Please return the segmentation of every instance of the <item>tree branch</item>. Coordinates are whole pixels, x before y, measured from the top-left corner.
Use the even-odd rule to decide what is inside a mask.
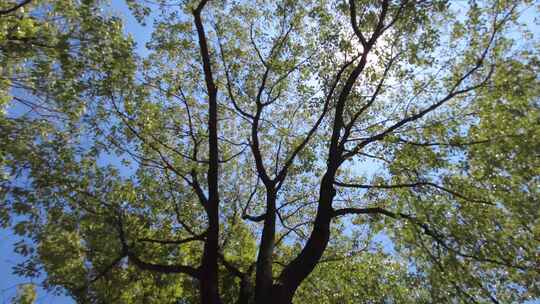
[[[465,196],[455,191],[431,182],[427,182],[423,181],[419,182],[389,185],[377,185],[357,184],[345,183],[336,181],[334,184],[341,187],[353,188],[366,189],[384,189],[407,188],[413,188],[417,187],[428,186],[441,190],[464,200],[476,203],[480,203],[488,205],[496,205],[493,203],[488,201],[476,199],[472,199]]]
[[[20,3],[10,8],[2,10],[0,10],[0,15],[6,15],[11,13],[28,4],[32,1],[30,0],[25,0]]]
[[[203,241],[205,233],[201,235],[199,235],[183,239],[177,240],[167,240],[148,238],[141,238],[137,240],[141,242],[146,242],[164,244],[172,244],[179,245],[194,241]]]

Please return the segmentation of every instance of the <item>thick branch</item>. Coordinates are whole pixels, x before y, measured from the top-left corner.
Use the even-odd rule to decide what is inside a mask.
[[[355,34],[358,38],[363,46],[366,47],[367,43],[367,42],[363,34],[360,30],[358,24],[356,12],[356,5],[355,0],[349,0],[350,16],[350,20],[353,30]]]
[[[130,261],[134,263],[135,265],[141,269],[155,272],[164,273],[181,273],[189,275],[195,278],[199,278],[200,274],[200,271],[190,266],[180,265],[166,265],[150,263],[142,261],[137,255],[130,251],[128,251],[128,256]]]
[[[455,97],[475,90],[485,85],[491,77],[493,70],[493,66],[490,70],[487,76],[479,83],[460,90],[456,90],[458,86],[481,66],[481,60],[477,65],[467,73],[460,78],[451,91],[443,98],[437,102],[415,114],[401,120],[380,133],[366,139],[360,143],[352,150],[344,155],[344,160],[354,155],[364,147],[373,142],[383,139],[390,134],[401,127],[411,122],[418,120],[428,114],[442,106]]]

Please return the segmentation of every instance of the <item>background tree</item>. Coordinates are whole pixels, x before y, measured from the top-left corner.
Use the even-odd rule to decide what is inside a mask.
[[[0,13],[3,105],[10,110],[1,117],[3,224],[29,240],[15,246],[28,259],[14,270],[25,277],[46,273],[44,287],[73,296],[78,302],[153,303],[286,303],[297,302],[356,303],[511,302],[539,296],[539,130],[538,41],[532,32],[531,1],[473,1],[469,3],[440,1],[200,1],[127,2],[140,23],[152,23],[154,31],[144,59],[134,52],[134,40],[124,34],[120,20],[104,11],[102,1],[46,1],[7,3]]]
[[[32,284],[22,284],[17,287],[17,294],[11,301],[12,304],[34,304],[37,297],[35,286]]]

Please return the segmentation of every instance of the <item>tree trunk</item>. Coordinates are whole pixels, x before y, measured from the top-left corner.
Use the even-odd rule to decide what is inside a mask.
[[[249,274],[245,274],[242,278],[240,284],[240,288],[238,300],[237,299],[237,304],[249,304],[253,303],[252,300],[254,291],[253,286],[250,281]]]
[[[256,269],[255,303],[267,304],[274,303],[271,301],[273,280],[272,277],[272,271],[273,255],[275,243],[276,199],[275,191],[272,189],[267,189],[267,196],[266,213],[257,262]]]
[[[333,172],[327,172],[323,178],[320,189],[319,204],[313,230],[305,246],[298,256],[284,269],[279,278],[279,282],[273,286],[272,295],[273,296],[272,303],[285,304],[291,303],[295,293],[302,282],[314,269],[320,260],[327,246],[330,236],[330,225],[333,213],[332,208],[332,202],[335,195],[335,191],[332,184],[333,176]]]
[[[217,88],[214,82],[211,63],[210,54],[208,47],[204,28],[201,16],[201,13],[208,0],[202,0],[193,12],[198,38],[208,96],[208,103],[209,107],[208,116],[209,163],[207,175],[208,191],[208,199],[204,207],[208,218],[208,227],[201,266],[200,289],[201,304],[221,304],[219,292],[218,269],[218,254],[219,246],[218,242],[219,234],[219,191],[218,187],[219,165],[218,126],[217,101]]]
[[[218,277],[218,244],[219,224],[217,218],[217,210],[215,213],[215,218],[209,221],[211,227],[208,230],[207,238],[205,243],[201,266],[200,287],[200,298],[202,304],[222,304],[219,294]]]

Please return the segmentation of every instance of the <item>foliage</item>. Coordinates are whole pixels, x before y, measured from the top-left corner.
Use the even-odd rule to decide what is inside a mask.
[[[530,1],[328,1],[126,1],[137,21],[154,29],[144,57],[135,51],[135,42],[104,1],[39,1],[0,3],[0,166],[1,224],[23,237],[14,250],[27,258],[13,271],[27,277],[45,276],[43,287],[87,303],[511,303],[540,297],[538,249],[540,245],[540,120],[539,45],[529,13],[535,9]]]
[[[31,304],[35,303],[37,296],[35,288],[36,287],[32,284],[22,284],[17,287],[17,294],[11,301],[12,304]]]

